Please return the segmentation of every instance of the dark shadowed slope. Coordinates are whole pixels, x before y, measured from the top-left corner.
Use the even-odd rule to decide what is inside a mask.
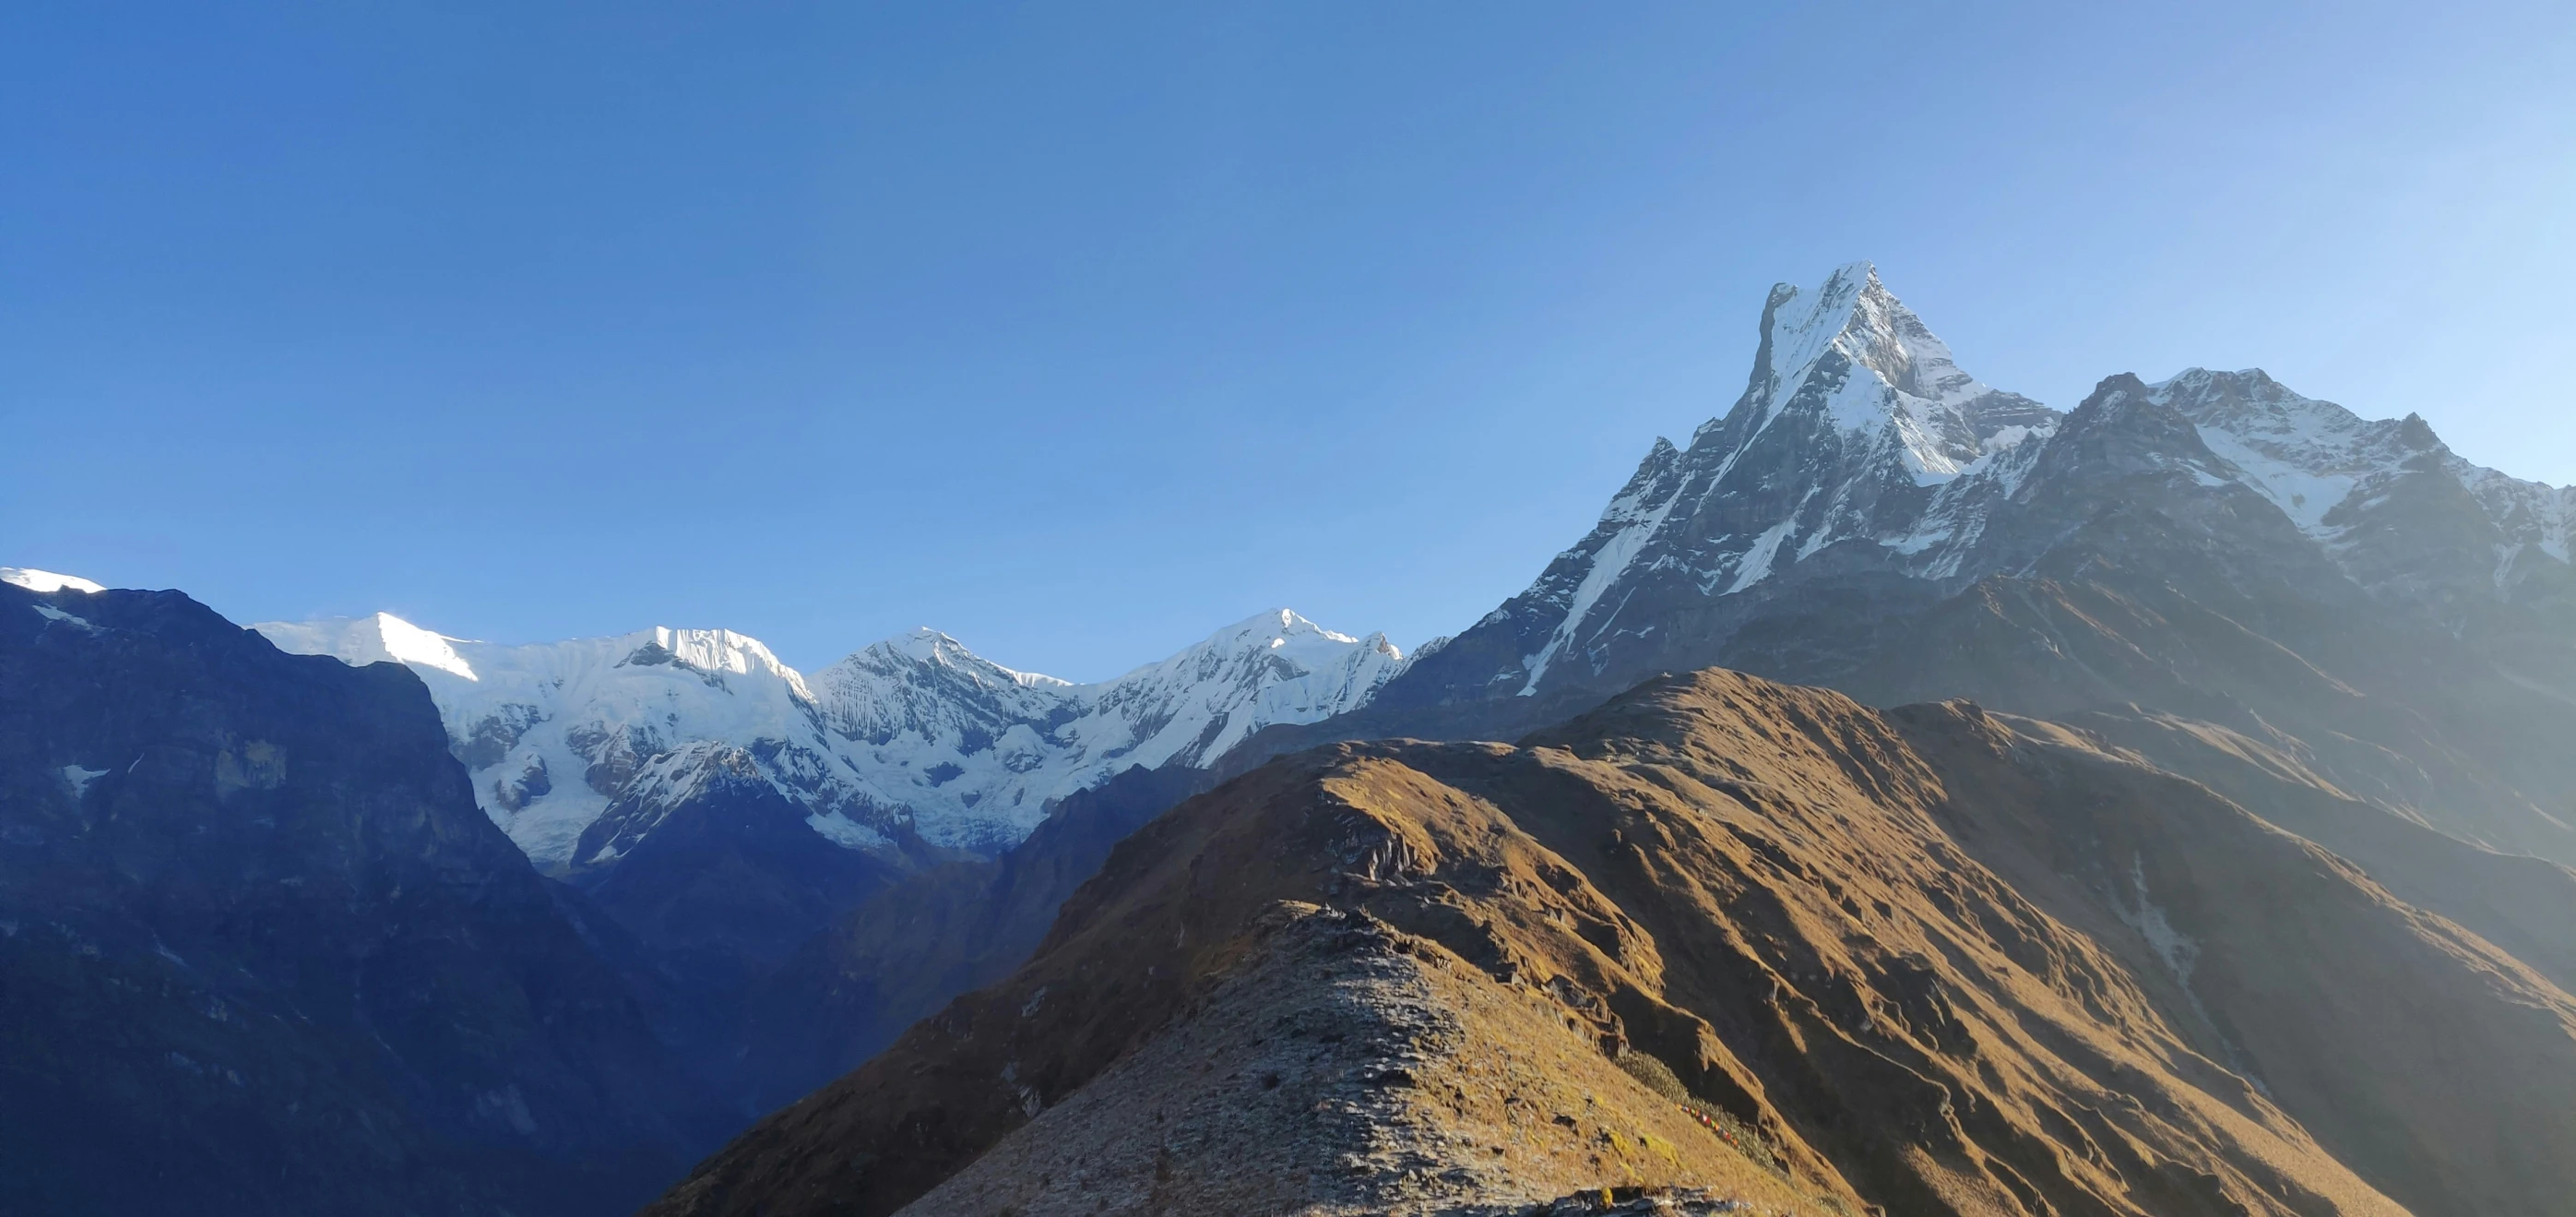
[[[707,1135],[692,1098],[638,1010],[518,851],[478,810],[421,683],[405,669],[290,656],[174,592],[35,593],[0,585],[0,1210],[30,1213],[602,1213],[638,1201]]]
[[[996,859],[952,863],[908,877],[812,939],[744,999],[745,1017],[727,1056],[725,1090],[748,1099],[747,1117],[775,1110],[856,1067],[954,997],[1001,979],[1022,963],[1044,938],[1063,901],[1096,872],[1118,841],[1211,782],[1205,770],[1169,766],[1126,770],[1098,787],[1067,796],[1031,835]]]

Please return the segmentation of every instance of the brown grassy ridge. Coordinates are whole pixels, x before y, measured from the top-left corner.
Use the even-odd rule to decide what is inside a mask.
[[[2393,899],[2353,867],[2197,786],[2065,736],[1949,705],[1878,715],[1838,695],[1714,671],[1657,681],[1522,744],[1341,744],[1281,759],[1183,805],[1122,843],[1019,972],[926,1020],[862,1069],[763,1121],[648,1211],[668,1213],[892,1213],[1177,1026],[1250,961],[1262,911],[1288,899],[1373,917],[1464,962],[1480,983],[1540,995],[1606,1058],[1650,1054],[1692,1095],[1759,1137],[1783,1172],[1811,1192],[1906,1213],[2320,1214],[2419,1211],[2545,1212],[2576,1153],[2564,1106],[2486,1105],[2473,1088],[2517,1071],[2515,1096],[2571,1093],[2567,997],[2461,928]],[[2405,1071],[2403,1083],[2336,1088],[2332,1061]],[[2480,1037],[2442,1052],[2420,1047],[2449,1027]],[[2470,1185],[2493,1206],[2470,1211],[2441,1200]],[[2371,1157],[2395,1136],[2417,1142],[2411,1153]],[[2325,1042],[2292,1043],[2301,1024],[2325,1027]],[[2267,965],[2297,979],[2265,987]]]

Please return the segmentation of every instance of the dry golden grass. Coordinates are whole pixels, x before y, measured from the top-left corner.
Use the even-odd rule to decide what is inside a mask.
[[[2566,997],[2459,929],[2396,902],[2347,865],[2187,782],[1951,705],[1879,715],[1835,694],[1709,672],[1655,683],[1520,744],[1338,744],[1273,763],[1176,809],[1126,841],[1063,910],[1036,957],[1004,983],[959,1000],[856,1073],[761,1123],[656,1206],[664,1214],[892,1213],[1002,1144],[1035,1161],[1079,1128],[1123,1132],[1135,1109],[1085,1092],[1148,1067],[1233,978],[1260,972],[1261,918],[1282,900],[1373,918],[1432,949],[1419,981],[1464,1038],[1441,1070],[1451,1170],[1514,1131],[1512,1055],[1553,1044],[1550,1071],[1626,1096],[1603,1157],[1653,1177],[1669,1146],[1683,1166],[1727,1160],[1824,1208],[1867,1201],[1904,1214],[2398,1214],[2379,1187],[2439,1188],[2444,1163],[2476,1163],[2476,1138],[2500,1139],[2520,1163],[2484,1181],[2499,1212],[2546,1213],[2549,1189],[2576,1166],[2576,1063]],[[2386,1118],[2420,1140],[2409,1159],[2339,1158],[2310,1133],[2332,1102],[2424,1102],[2424,1122],[2378,1105],[2344,1113],[2348,1124]],[[1724,1141],[1611,1061],[1651,1055],[1685,1096],[1761,1149],[1707,1160],[1680,1147]],[[2304,1080],[2332,1053],[2351,1071],[2402,1069],[2404,1081],[2342,1092],[2245,1079],[2271,1062]],[[1572,1180],[1559,1150],[1530,1151],[1508,1185],[1530,1194]],[[2489,1107],[2465,1081],[2521,1071],[2509,1093],[2561,1097]],[[2325,1020],[2334,1044],[2285,1045],[2299,1019]],[[2487,1039],[2428,1048],[2461,1026]],[[2298,980],[2261,988],[2265,966]]]

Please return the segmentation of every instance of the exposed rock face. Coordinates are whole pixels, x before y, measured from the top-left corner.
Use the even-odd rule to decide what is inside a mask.
[[[2292,754],[2346,791],[2476,843],[2576,863],[2576,828],[2565,811],[2575,786],[2576,576],[2566,549],[2571,493],[2474,466],[2448,451],[2419,417],[2375,422],[2287,390],[2260,372],[2187,371],[2159,385],[2115,375],[2066,416],[1974,382],[1866,267],[1845,267],[1816,290],[1775,289],[1764,311],[1760,347],[1745,395],[1680,449],[1659,441],[1586,538],[1559,556],[1526,591],[1407,668],[1362,712],[1310,727],[1280,727],[1235,758],[1234,766],[1325,739],[1417,734],[1446,738],[1509,738],[1659,673],[1716,665],[1842,689],[1880,706],[1955,696],[2045,718],[2130,707],[2209,722]]]
[[[1157,1144],[1151,1116],[1232,1091],[1293,1024],[1246,1022],[1244,992],[1259,989],[1281,1010],[1322,1003],[1339,973],[1280,966],[1260,928],[1278,900],[1309,902],[1437,944],[1422,999],[1476,1060],[1529,1036],[1494,1012],[1541,995],[1599,1056],[1651,1055],[1696,1099],[1757,1131],[1791,1188],[1916,1213],[2551,1213],[2576,1184],[2576,999],[2478,934],[2399,899],[2352,864],[2098,738],[1949,703],[1881,716],[1839,695],[1713,671],[1651,684],[1521,744],[1351,743],[1284,758],[1184,804],[1120,845],[1019,972],[915,1027],[882,1057],[754,1128],[649,1211],[666,1214],[887,1213],[924,1197],[924,1213],[990,1201],[1061,1212],[1145,1186],[1136,1165],[1100,1144],[1093,1174],[1063,1173],[1106,1128]],[[1438,1109],[1431,1164],[1513,1202],[1570,1180],[1536,1142],[1521,1154],[1481,1113],[1507,1085],[1469,1065]],[[1161,1135],[1169,1180],[1207,1180],[1255,1140],[1230,1113],[1201,1142]],[[2234,779],[2363,807],[2290,772],[2248,764]],[[1259,1127],[1332,1139],[1333,1093],[1325,1107]],[[1349,1165],[1302,1195],[1327,1212],[1366,1171]],[[1466,1204],[1463,1194],[1371,1192],[1356,1204]],[[2477,902],[2433,867],[2410,880],[2465,907]],[[1683,1175],[1740,1160],[1691,1148]],[[2490,919],[2508,926],[2535,907],[2506,900]],[[1211,1067],[1192,1084],[1180,1066],[1197,1056]],[[2473,878],[2493,857],[2452,859]]]
[[[702,1106],[650,1033],[643,1013],[584,940],[590,929],[479,810],[421,683],[408,671],[288,655],[178,594],[0,587],[0,1027],[0,1210],[31,1213],[609,1213],[637,1201],[709,1137]]]

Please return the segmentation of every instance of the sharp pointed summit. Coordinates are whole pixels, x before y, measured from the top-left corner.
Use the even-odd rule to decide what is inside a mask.
[[[1975,535],[1992,498],[2009,490],[2061,415],[2035,400],[1989,386],[1959,368],[1948,346],[1882,284],[1870,263],[1840,266],[1813,288],[1779,283],[1765,299],[1751,376],[1734,406],[1696,431],[1687,450],[1659,441],[1584,540],[1560,555],[1535,584],[1425,663],[1390,696],[1446,702],[1504,694],[1532,697],[1555,685],[1590,685],[1635,670],[1614,658],[1621,652],[1667,653],[1688,645],[1660,620],[1663,612],[1736,598],[1726,609],[1694,607],[1692,612],[1728,617],[1747,611],[1791,570],[1822,577],[1874,568],[1930,569],[1954,562],[1957,546]]]
[[[1755,362],[1745,393],[1728,413],[1703,427],[1694,441],[1716,440],[1737,453],[1783,419],[1811,431],[1854,436],[1897,457],[1919,481],[1947,480],[1985,456],[2053,423],[2056,413],[2022,395],[1995,390],[1958,368],[1947,345],[1883,285],[1871,264],[1859,261],[1838,268],[1814,289],[1777,283],[1766,300]]]

